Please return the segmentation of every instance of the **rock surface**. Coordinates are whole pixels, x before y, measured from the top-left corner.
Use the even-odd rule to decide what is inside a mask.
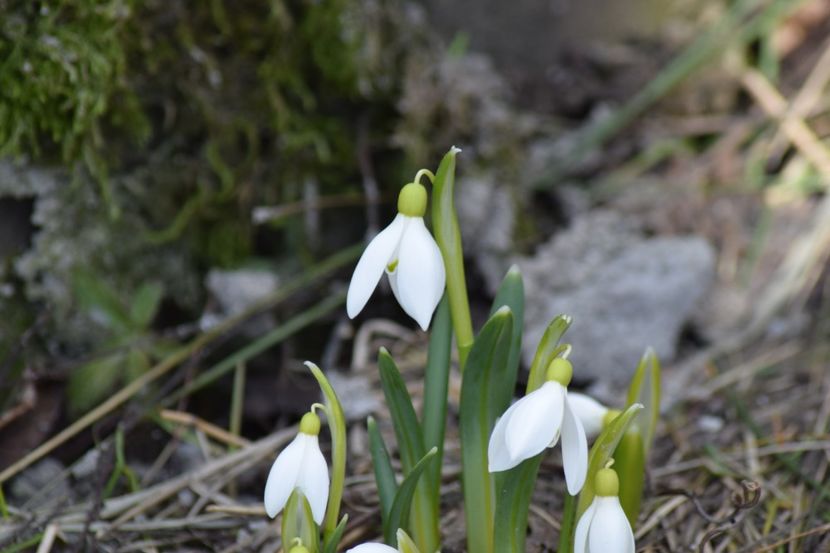
[[[620,385],[627,382],[645,348],[653,346],[661,360],[668,361],[676,357],[678,337],[684,325],[708,290],[714,278],[715,256],[713,249],[704,239],[695,236],[645,238],[633,220],[611,211],[596,210],[577,219],[572,227],[541,246],[533,257],[517,260],[525,279],[527,296],[524,358],[529,363],[544,329],[552,318],[561,313],[572,315],[575,320],[565,339],[575,347],[571,355],[577,380],[597,380]]]

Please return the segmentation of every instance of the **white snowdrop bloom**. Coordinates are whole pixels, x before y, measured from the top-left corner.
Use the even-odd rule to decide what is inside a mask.
[[[270,470],[264,492],[264,505],[267,513],[272,519],[282,510],[294,490],[300,490],[308,501],[314,520],[318,525],[322,523],[326,509],[329,491],[329,474],[327,464],[319,446],[318,439],[320,428],[320,419],[315,413],[309,412],[303,416],[300,425],[300,430],[295,438],[277,457]]]
[[[441,253],[433,237],[425,226],[423,217],[427,203],[427,192],[423,185],[416,183],[409,183],[401,190],[398,201],[398,214],[393,221],[370,242],[357,264],[350,283],[347,295],[347,312],[350,318],[357,316],[365,306],[383,274],[387,274],[395,297],[405,312],[417,322],[423,330],[427,329],[433,314],[443,294],[446,280],[445,269]]]
[[[397,549],[384,544],[374,542],[361,544],[347,551],[346,553],[419,553],[417,548],[412,540],[402,529],[398,529],[397,534]]]
[[[582,424],[588,438],[596,437],[602,430],[607,422],[606,417],[612,418],[620,413],[606,407],[591,397],[587,395],[576,392],[568,392],[568,399],[573,412]]]
[[[542,452],[545,448],[555,446],[561,434],[564,471],[569,494],[575,495],[581,490],[587,474],[588,452],[585,432],[570,403],[567,387],[572,377],[573,370],[570,362],[562,358],[554,358],[547,370],[546,381],[541,387],[514,403],[497,421],[488,445],[489,472],[497,472],[510,469]]]
[[[595,484],[596,495],[590,506],[582,515],[577,525],[574,540],[574,553],[635,553],[635,543],[632,529],[620,503],[618,495],[619,483],[616,472],[609,468],[604,468],[597,473]]]

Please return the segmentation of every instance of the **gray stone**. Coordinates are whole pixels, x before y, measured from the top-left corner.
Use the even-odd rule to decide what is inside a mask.
[[[61,462],[51,457],[47,457],[28,468],[12,481],[9,492],[12,498],[17,504],[25,504],[29,507],[34,508],[53,505],[57,502],[71,500],[72,489],[63,474],[65,467]]]
[[[684,325],[708,290],[714,278],[715,255],[712,247],[702,238],[693,236],[645,238],[632,220],[613,212],[597,210],[577,219],[574,226],[542,246],[532,258],[517,261],[525,277],[527,297],[524,357],[529,364],[543,331],[552,318],[561,313],[572,315],[574,322],[565,339],[574,346],[571,356],[577,380],[598,380],[620,385],[627,382],[645,348],[652,347],[663,362],[676,357],[678,337]]]
[[[279,277],[271,271],[263,269],[245,269],[227,270],[211,269],[205,278],[205,285],[215,301],[203,315],[200,321],[200,328],[209,329],[228,317],[240,314],[260,300],[274,293],[279,285]],[[243,330],[246,335],[257,335],[268,331],[274,324],[273,317],[267,313],[263,313],[245,323]]]

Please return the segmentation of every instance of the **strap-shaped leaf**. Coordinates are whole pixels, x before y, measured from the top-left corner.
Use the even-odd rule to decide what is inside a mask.
[[[624,434],[614,453],[614,468],[619,476],[619,497],[621,505],[630,523],[634,527],[639,516],[645,482],[645,448],[643,444],[643,438],[641,430],[633,423]]]
[[[494,368],[504,366],[509,355],[512,336],[513,316],[509,307],[504,306],[497,310],[484,326],[475,341],[469,355],[462,384],[460,406],[460,426],[463,472],[463,486],[467,529],[471,529],[467,534],[468,551],[479,553],[493,553],[494,493],[493,479],[488,470],[488,457],[487,453],[489,437],[495,418],[492,407],[494,380],[492,376]]]
[[[417,462],[424,456],[425,450],[421,429],[410,397],[400,373],[394,361],[389,353],[385,348],[381,348],[379,354],[379,368],[381,383],[392,419],[405,475],[409,473]]]
[[[641,403],[644,407],[636,422],[642,433],[643,457],[647,457],[649,451],[652,446],[660,411],[661,383],[661,367],[658,359],[653,349],[648,348],[639,362],[629,387],[627,397],[627,406],[636,403]]]
[[[310,505],[302,492],[297,489],[290,496],[283,510],[282,527],[282,532],[281,536],[283,543],[289,546],[295,539],[299,538],[301,543],[311,552],[318,552],[319,531],[314,521]]]
[[[394,472],[386,445],[377,427],[376,421],[370,416],[367,421],[367,426],[370,444],[370,449],[375,477],[381,509],[381,517],[384,524],[388,518],[388,515],[398,488]]]
[[[348,515],[344,515],[335,529],[328,538],[326,538],[323,549],[323,553],[336,553],[338,547],[348,521]]]
[[[391,507],[388,518],[384,524],[384,538],[386,543],[391,546],[395,545],[397,538],[397,530],[404,527],[409,519],[409,515],[418,481],[430,462],[437,453],[437,448],[433,447],[430,451],[425,454],[411,469],[399,487]]]
[[[515,264],[509,269],[498,290],[491,307],[491,316],[501,307],[506,306],[511,309],[513,316],[512,338],[507,362],[501,367],[496,367],[494,375],[494,394],[492,406],[496,417],[500,416],[509,406],[515,389],[521,353],[522,335],[524,320],[524,288],[521,272]]]
[[[529,393],[539,388],[545,382],[545,372],[552,359],[561,353],[563,347],[558,344],[561,338],[570,326],[572,322],[572,318],[568,315],[558,315],[547,327],[539,343],[531,365],[526,392]]]
[[[499,553],[524,553],[527,530],[529,508],[538,473],[542,458],[542,453],[532,458],[527,460],[510,470],[499,474],[496,479],[497,490],[495,522],[495,551]]]
[[[619,415],[604,428],[593,445],[589,453],[587,477],[584,485],[580,493],[577,514],[581,515],[588,507],[594,498],[594,482],[597,472],[604,467],[612,457],[618,445],[638,414],[643,408],[643,404],[633,404]]]
[[[325,398],[327,419],[332,441],[332,455],[331,482],[326,513],[323,526],[325,539],[329,539],[337,527],[345,477],[346,455],[346,421],[341,404],[333,388],[320,368],[312,362],[305,362],[307,366],[317,380]]]

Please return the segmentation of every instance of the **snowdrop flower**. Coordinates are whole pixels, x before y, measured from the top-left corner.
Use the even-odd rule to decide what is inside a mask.
[[[608,408],[589,396],[576,392],[568,392],[568,398],[572,410],[582,424],[588,438],[596,437],[608,423],[610,423],[620,412],[616,410]]]
[[[420,553],[412,540],[402,529],[398,529],[397,534],[397,549],[387,545],[375,542],[362,544],[348,550],[346,553]]]
[[[619,482],[616,472],[610,468],[604,468],[597,472],[595,483],[595,498],[589,507],[583,514],[576,527],[574,542],[574,553],[635,553],[635,545],[633,531],[619,501]]]
[[[421,183],[413,182],[403,187],[398,197],[398,214],[390,225],[383,230],[370,242],[357,264],[350,283],[347,296],[347,312],[350,318],[357,316],[366,304],[384,273],[388,276],[393,293],[404,311],[426,330],[443,293],[446,278],[444,265],[441,253],[434,239],[425,226],[423,217],[427,206],[427,191]]]
[[[314,521],[319,525],[323,520],[328,500],[329,486],[329,476],[327,464],[319,446],[318,439],[321,424],[318,416],[313,411],[305,414],[301,420],[299,432],[295,438],[277,457],[270,470],[264,493],[264,505],[267,513],[272,519],[283,509],[291,494],[295,489],[300,490],[309,503]]]
[[[507,470],[540,453],[547,447],[555,446],[561,435],[565,477],[569,494],[576,495],[582,487],[586,478],[588,459],[587,440],[582,424],[575,414],[570,402],[567,387],[571,380],[573,372],[571,362],[562,358],[555,358],[548,367],[544,384],[512,405],[497,422],[490,438],[488,449],[489,472],[497,472]]]

